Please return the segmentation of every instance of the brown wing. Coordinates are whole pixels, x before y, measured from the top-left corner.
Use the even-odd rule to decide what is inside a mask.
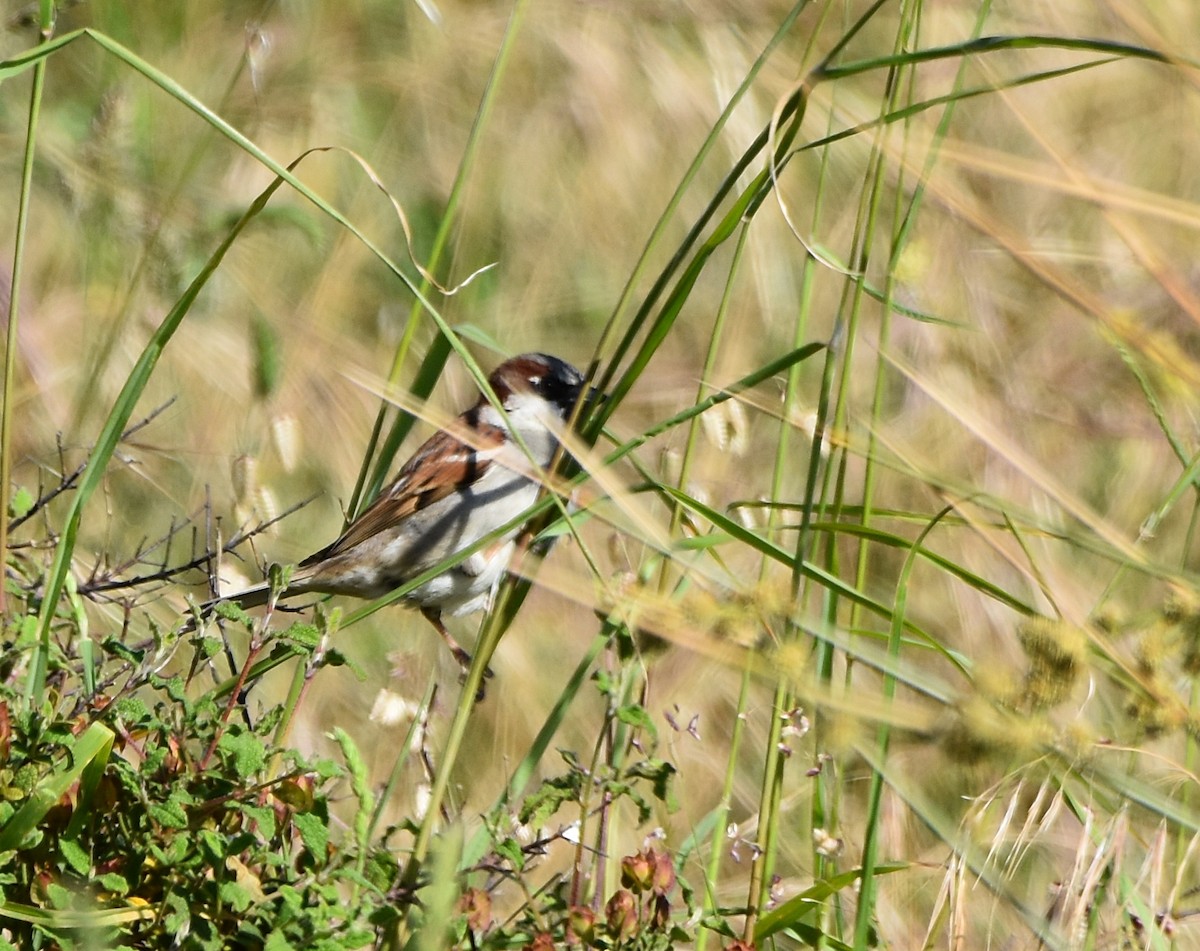
[[[492,464],[491,457],[480,454],[503,443],[505,436],[500,428],[472,420],[473,410],[456,420],[459,428],[471,427],[474,445],[470,445],[448,431],[442,430],[430,437],[403,466],[396,478],[333,544],[310,556],[299,564],[302,568],[338,555],[382,532],[386,532],[414,513],[477,481]]]

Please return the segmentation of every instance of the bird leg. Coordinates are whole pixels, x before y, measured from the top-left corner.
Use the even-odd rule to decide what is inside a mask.
[[[442,638],[461,668],[463,678],[465,679],[469,670],[472,660],[471,654],[460,645],[449,632],[442,621],[440,611],[433,607],[420,607],[421,612]],[[489,678],[494,675],[489,667],[485,672],[485,677]]]

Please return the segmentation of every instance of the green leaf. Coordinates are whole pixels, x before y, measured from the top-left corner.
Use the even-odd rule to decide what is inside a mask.
[[[164,923],[168,932],[182,932],[189,924],[191,920],[191,910],[187,898],[173,891],[166,896],[165,903],[170,909],[164,919]]]
[[[144,657],[146,652],[142,650],[133,650],[115,637],[108,637],[102,642],[101,647],[105,652],[134,665],[139,665]]]
[[[274,809],[268,806],[258,806],[251,804],[240,804],[237,808],[256,823],[260,832],[264,837],[269,839],[274,837],[276,832],[276,819]]]
[[[139,698],[133,697],[120,698],[113,706],[115,714],[127,725],[136,725],[150,719],[150,712],[145,702]]]
[[[391,884],[395,880],[400,868],[396,858],[385,848],[377,848],[372,849],[364,868],[363,880],[380,895],[385,895]]]
[[[223,648],[224,642],[221,637],[205,634],[194,638],[192,642],[201,658],[207,660],[217,656]]]
[[[252,628],[254,623],[253,618],[239,605],[233,602],[224,600],[218,602],[213,608],[213,613],[224,619]]]
[[[72,903],[73,893],[71,890],[55,882],[51,882],[46,885],[46,893],[52,908],[59,909],[69,909]]]
[[[284,936],[282,932],[275,930],[268,937],[263,945],[264,951],[295,951],[294,947]]]
[[[319,780],[323,783],[331,779],[341,777],[345,772],[343,766],[336,761],[328,758],[323,758],[318,760],[312,767],[316,774]]]
[[[539,789],[527,796],[519,811],[518,816],[521,823],[538,827],[544,825],[555,812],[565,803],[577,801],[579,797],[580,774],[573,773],[545,780]]]
[[[218,749],[230,758],[239,779],[249,779],[259,772],[265,763],[267,754],[261,739],[251,733],[231,730],[223,734],[218,743]]]
[[[168,829],[186,829],[188,825],[188,820],[182,799],[177,794],[172,794],[166,801],[150,805],[149,811],[151,818],[158,823]]]
[[[161,687],[167,694],[169,698],[177,703],[183,704],[187,702],[187,697],[186,684],[182,676],[176,675],[162,682]]]
[[[280,637],[289,641],[302,649],[307,653],[311,653],[320,645],[321,635],[316,626],[308,623],[297,622],[292,624],[281,633]]]
[[[620,721],[643,731],[655,742],[658,738],[658,733],[651,717],[644,707],[638,704],[631,704],[621,707],[617,712],[617,716]]]
[[[288,913],[295,913],[300,911],[304,904],[304,894],[294,886],[290,885],[285,885],[280,887],[277,893],[278,898],[282,901]]]
[[[82,876],[87,876],[91,868],[91,862],[90,855],[75,839],[60,839],[59,846],[60,853],[72,870]]]
[[[305,846],[319,865],[323,865],[326,859],[329,836],[328,828],[320,817],[312,813],[300,813],[292,816],[292,822],[299,831],[302,840]]]
[[[666,804],[670,813],[678,810],[679,804],[671,789],[671,782],[677,771],[672,764],[664,760],[651,758],[632,765],[628,771],[630,776],[651,780],[655,797]]]
[[[515,871],[521,871],[525,864],[525,855],[518,841],[511,837],[506,837],[495,844],[494,849],[499,856],[507,859]]]
[[[341,748],[350,775],[352,791],[360,803],[354,819],[355,836],[360,849],[365,850],[367,846],[367,832],[374,807],[374,797],[369,780],[369,771],[357,747],[348,733],[340,728],[334,728],[333,737]]]
[[[229,881],[222,883],[219,889],[219,895],[221,900],[229,904],[238,912],[245,912],[253,903],[253,898],[249,891],[236,882]]]
[[[225,837],[212,829],[204,828],[199,831],[196,840],[205,854],[204,861],[211,865],[216,866],[224,862],[228,850]]]
[[[31,510],[36,501],[36,497],[23,486],[18,486],[9,501],[9,517],[14,518],[22,518]]]
[[[97,878],[97,882],[106,890],[118,896],[123,896],[127,895],[130,889],[128,881],[124,876],[114,872],[110,872],[102,875]]]

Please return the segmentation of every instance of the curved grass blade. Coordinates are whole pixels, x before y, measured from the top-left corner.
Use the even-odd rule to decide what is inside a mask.
[[[852,869],[837,875],[817,881],[807,888],[778,905],[758,919],[755,934],[757,940],[765,939],[779,932],[805,924],[811,925],[818,916],[825,913],[828,899],[855,886],[862,876],[862,869]],[[907,863],[890,863],[877,866],[874,873],[881,875],[904,871],[912,867]]]
[[[1131,44],[1097,39],[1084,39],[1044,35],[979,37],[966,42],[855,61],[838,66],[823,64],[813,71],[811,81],[815,83],[851,76],[880,69],[889,69],[938,60],[1007,50],[1028,49],[1065,49],[1107,54],[1113,57],[1142,59],[1171,65],[1177,60],[1159,51]],[[1177,59],[1183,63],[1195,66],[1195,62],[1185,59]]]
[[[521,0],[515,4],[485,87],[425,263],[428,274],[435,272],[447,247],[471,173],[476,164],[484,133],[500,87],[500,81],[515,43],[528,1]],[[414,418],[403,410],[398,413],[379,452],[369,482],[368,475],[390,405],[387,401],[382,401],[365,450],[359,475],[347,511],[347,524],[373,500],[382,487],[403,439],[414,423]],[[450,343],[444,336],[438,334],[426,355],[410,391],[419,399],[428,397],[449,353]],[[390,386],[397,383],[415,333],[422,308],[420,300],[414,300],[405,330],[397,347],[387,379]],[[431,283],[425,278],[420,287],[427,293]]]
[[[914,547],[909,539],[875,528],[853,523],[813,522],[810,526],[811,530],[848,535],[892,548],[910,549],[918,556],[928,561],[983,594],[1024,615],[1032,615],[1037,613],[1034,607],[1000,587],[952,560],[921,545]]]
[[[37,783],[22,806],[0,830],[0,853],[18,849],[27,834],[32,831],[75,783],[79,782],[86,788],[89,782],[93,788],[110,754],[115,736],[112,730],[100,723],[92,723],[75,741],[70,751],[69,762]],[[82,797],[76,811],[87,809],[86,802]],[[75,826],[75,816],[70,825]]]

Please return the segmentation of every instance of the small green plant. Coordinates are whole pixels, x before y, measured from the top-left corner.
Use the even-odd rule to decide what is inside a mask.
[[[1,701],[0,775],[4,783],[0,830],[7,935],[16,948],[55,945],[162,947],[177,941],[188,947],[358,947],[371,941],[368,914],[384,897],[396,864],[341,848],[329,801],[345,795],[346,777],[354,761],[353,743],[343,736],[346,762],[307,760],[278,742],[286,732],[287,708],[276,704],[250,719],[235,693],[216,689],[197,694],[183,674],[163,672],[175,654],[191,652],[200,665],[214,660],[213,637],[203,632],[174,645],[162,640],[137,650],[112,638],[84,656],[85,639],[71,617],[56,625],[58,650],[50,667],[45,702],[34,706],[19,692],[6,687]],[[267,651],[297,659],[309,676],[338,657],[320,647],[329,631],[296,624],[272,636]],[[13,662],[30,655],[30,643],[8,642],[4,656]],[[352,884],[365,899],[356,908],[346,908],[345,893]],[[84,751],[84,741],[97,734],[106,739],[101,749]],[[87,691],[80,672],[87,664],[97,688]],[[239,691],[253,687],[257,677],[238,675]],[[29,809],[38,813],[35,825],[20,820]]]

